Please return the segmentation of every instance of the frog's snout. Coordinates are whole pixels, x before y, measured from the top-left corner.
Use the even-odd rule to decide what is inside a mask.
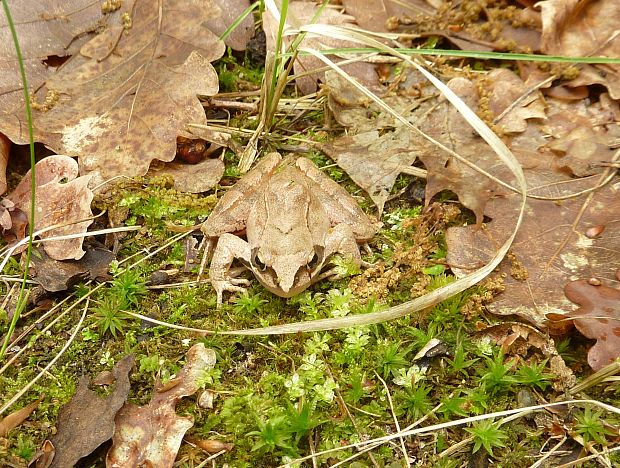
[[[288,293],[293,286],[295,281],[296,274],[298,269],[294,268],[289,261],[278,261],[273,264],[273,268],[275,271],[279,286],[284,293]]]

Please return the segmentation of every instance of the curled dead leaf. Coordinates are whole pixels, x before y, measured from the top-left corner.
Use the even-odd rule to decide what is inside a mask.
[[[37,400],[31,403],[20,409],[15,411],[3,418],[0,422],[0,437],[6,437],[9,431],[18,426],[25,420],[29,417],[32,412],[36,409],[43,399],[42,397]]]
[[[106,466],[110,468],[141,466],[155,466],[161,468],[172,467],[185,432],[193,425],[193,417],[179,417],[175,411],[176,404],[182,397],[191,395],[199,389],[199,380],[204,373],[215,365],[216,354],[213,350],[206,348],[201,342],[188,350],[186,364],[173,381],[174,385],[167,385],[157,390],[157,384],[151,402],[142,408],[127,402],[116,416],[116,428],[113,439],[113,444],[106,457]]]
[[[54,226],[58,226],[40,235],[40,239],[71,234],[84,233],[92,222],[92,214],[90,206],[93,198],[93,192],[87,187],[91,176],[84,176],[78,177],[78,162],[67,156],[55,155],[44,158],[35,165],[35,172],[37,188],[35,197],[36,209],[34,224],[35,231]],[[82,249],[83,237],[73,239],[57,240],[44,243],[44,248],[47,254],[55,260],[80,259],[86,252]],[[29,216],[31,195],[31,177],[29,171],[11,194],[6,197],[13,202],[15,206],[24,212]]]
[[[620,357],[620,290],[603,285],[591,285],[587,280],[577,280],[569,283],[565,286],[564,291],[568,299],[580,307],[567,315],[573,319],[575,327],[586,337],[598,340],[588,351],[588,363],[596,372]]]
[[[125,357],[116,364],[112,370],[116,383],[114,389],[106,398],[102,398],[88,388],[89,377],[82,377],[79,382],[78,387],[70,402],[65,405],[60,409],[56,424],[58,432],[49,439],[56,450],[50,467],[64,468],[74,466],[79,459],[88,455],[103,443],[111,438],[114,431],[114,417],[126,400],[130,389],[129,373],[134,363],[134,356],[130,355]]]

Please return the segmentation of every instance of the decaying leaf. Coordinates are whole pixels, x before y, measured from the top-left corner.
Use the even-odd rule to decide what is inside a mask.
[[[205,24],[212,32],[218,36],[222,35],[228,27],[232,25],[238,18],[250,5],[250,0],[214,0],[215,4],[219,7],[221,14],[219,17],[211,18]],[[241,51],[246,49],[248,42],[254,35],[254,22],[252,14],[249,14],[231,33],[225,40],[225,44],[235,50]]]
[[[32,412],[36,409],[41,402],[43,398],[39,398],[39,399],[12,413],[3,418],[0,422],[0,437],[6,437],[9,431],[18,426],[25,420],[29,417]]]
[[[136,466],[154,466],[163,468],[172,466],[185,433],[193,424],[193,417],[179,417],[175,411],[176,404],[182,397],[192,395],[200,388],[198,381],[204,373],[215,365],[215,352],[200,343],[187,350],[187,362],[176,378],[160,389],[156,388],[151,401],[147,406],[141,407],[128,403],[118,412],[112,446],[107,455],[106,463],[109,468]]]
[[[109,265],[116,256],[104,246],[95,242],[88,242],[86,246],[85,255],[78,260],[57,261],[48,256],[44,249],[36,247],[32,250],[30,276],[47,291],[54,292],[67,290],[78,283],[83,281],[108,278]]]
[[[577,277],[590,277],[613,278],[618,264],[620,241],[617,231],[620,221],[617,215],[620,210],[620,183],[599,189],[589,201],[584,196],[555,203],[551,201],[529,199],[523,222],[512,247],[512,251],[500,266],[500,271],[504,276],[505,290],[488,307],[492,312],[502,315],[518,315],[545,329],[548,313],[564,313],[573,309],[562,289],[564,284]],[[516,193],[491,199],[485,212],[491,219],[484,229],[471,226],[449,228],[446,237],[448,248],[447,261],[458,276],[476,269],[489,260],[509,234],[518,210]],[[550,196],[557,196],[568,191],[577,192],[593,185],[592,180],[575,180],[570,186],[553,184],[535,193]],[[539,186],[558,179],[552,177],[544,178],[545,171],[534,167],[526,171],[531,186]],[[595,238],[587,238],[586,233],[591,226],[606,226],[605,232]],[[584,208],[583,216],[579,217],[579,213]]]
[[[504,5],[489,2],[482,8],[478,5],[462,2],[447,2],[443,0],[342,0],[346,12],[354,17],[356,21],[362,28],[379,33],[403,33],[420,37],[441,37],[463,50],[477,50],[484,51],[520,48],[539,49],[540,34],[536,27],[540,23],[539,13],[531,8],[514,10],[511,16],[503,17]]]
[[[153,166],[149,170],[148,175],[154,176],[161,175],[169,175],[173,177],[174,181],[174,187],[177,191],[192,193],[200,193],[205,192],[213,188],[219,182],[223,175],[225,170],[225,163],[221,160],[217,158],[215,159],[208,159],[196,164],[187,164],[171,162],[162,167]]]
[[[294,65],[294,73],[301,76],[296,79],[296,83],[302,94],[309,94],[315,92],[318,88],[318,81],[324,82],[324,71],[317,71],[324,68],[325,64],[319,59],[310,55],[298,56]],[[291,1],[288,6],[287,23],[296,28],[302,25],[311,23],[319,8],[314,2],[302,1]],[[365,85],[372,88],[380,84],[373,64],[362,62],[354,62],[341,67],[349,74]],[[323,36],[319,38],[310,36],[306,36],[299,47],[319,50],[352,47],[357,47],[358,44],[348,41]],[[351,26],[353,18],[340,12],[335,8],[328,6],[323,8],[315,23],[342,26]],[[268,51],[274,51],[279,23],[267,9],[263,15],[263,26],[266,36]],[[332,56],[327,57],[336,62],[342,61],[342,59]],[[289,36],[286,43],[293,41]]]
[[[350,128],[350,136],[339,137],[332,145],[325,145],[324,150],[363,188],[369,193],[377,205],[381,208],[399,172],[396,168],[409,166],[418,157],[427,168],[426,203],[430,203],[433,196],[444,190],[450,190],[457,194],[461,203],[475,213],[478,224],[482,222],[485,204],[497,191],[497,184],[417,133],[404,127],[391,116],[366,102],[368,98],[360,96],[360,92],[346,91],[346,86],[338,80],[333,80],[330,90],[330,106],[337,120]],[[418,102],[407,97],[388,96],[383,100],[402,116],[418,126],[424,133],[485,171],[498,177],[507,173],[493,151],[447,100],[434,99],[432,94],[422,88],[423,94]],[[513,72],[495,74],[485,78],[482,83],[475,83],[465,78],[456,78],[447,83],[450,88],[473,109],[477,111],[480,98],[478,88],[486,83],[487,90],[491,92],[489,111],[501,114],[509,105],[500,95],[502,87],[509,87],[516,95],[523,87],[523,83]],[[539,95],[535,95],[521,106],[509,110],[504,115],[512,132],[520,132],[530,119],[544,117],[542,102]],[[371,131],[354,135],[369,128],[384,128],[381,134]],[[325,75],[329,81],[332,75]]]
[[[320,148],[328,155],[362,188],[367,192],[381,213],[384,205],[398,176],[402,171],[403,167],[409,167],[416,159],[417,155],[410,141],[412,135],[410,130],[402,126],[392,132],[386,132],[381,135],[375,130],[351,136],[345,136],[337,139],[333,144],[325,145]]]
[[[134,356],[130,355],[125,357],[115,365],[112,371],[116,380],[114,390],[105,398],[101,398],[94,392],[88,389],[88,377],[82,377],[79,382],[77,390],[71,401],[60,409],[56,425],[58,432],[49,439],[56,450],[52,462],[51,467],[64,468],[72,466],[81,458],[88,455],[103,443],[112,437],[115,427],[114,417],[126,400],[130,389],[129,373],[134,363]]]
[[[93,198],[93,193],[88,187],[91,176],[78,177],[78,164],[71,157],[60,155],[55,155],[44,158],[36,164],[35,171],[37,187],[36,192],[36,211],[34,225],[34,229],[38,230],[53,226],[59,226],[40,235],[42,239],[70,234],[84,233],[93,220],[88,220],[92,215],[90,205]],[[80,259],[85,253],[82,249],[83,238],[56,240],[44,243],[44,248],[47,254],[55,260]],[[24,177],[13,192],[6,197],[20,210],[29,215],[30,211],[31,189],[30,170]]]
[[[558,99],[547,99],[548,109],[548,117],[540,129],[550,140],[544,146],[549,149],[558,157],[553,161],[556,168],[577,177],[582,177],[595,174],[601,171],[599,163],[607,163],[611,161],[620,135],[620,127],[618,123],[620,115],[619,103],[610,99],[608,93],[601,93],[598,102],[575,101],[563,102]]]
[[[0,196],[5,192],[7,188],[6,175],[6,168],[8,163],[11,144],[10,140],[4,135],[4,134],[0,133]]]
[[[489,109],[496,118],[503,131],[511,134],[524,132],[527,128],[527,121],[531,119],[546,119],[545,104],[540,91],[527,94],[527,98],[519,102],[518,106],[512,107],[513,103],[528,93],[528,87],[513,71],[503,68],[499,68],[490,72],[484,79],[490,85],[489,104]]]
[[[82,45],[94,36],[97,30],[109,24],[119,23],[121,15],[131,6],[132,1],[125,1],[119,10],[102,13],[101,3],[90,0],[43,0],[35,1],[9,0],[8,4],[11,10],[24,61],[24,65],[30,88],[34,90],[39,89],[48,77],[55,72],[55,67],[43,62],[50,57],[64,58],[77,53]],[[28,142],[28,134],[23,103],[24,94],[13,42],[5,15],[0,15],[0,130],[16,143],[24,144]],[[46,109],[59,97],[51,92],[48,96],[42,93],[42,99],[34,104],[34,108]]]
[[[80,156],[81,173],[97,172],[105,179],[118,175],[145,175],[152,160],[171,161],[175,156],[177,134],[189,123],[206,123],[205,113],[196,95],[212,95],[218,91],[218,77],[210,62],[222,56],[225,46],[203,23],[219,14],[220,10],[213,1],[169,0],[159,2],[136,0],[123,24],[107,28],[80,49],[80,54],[75,56],[47,81],[43,92],[54,91],[60,98],[50,110],[35,112],[34,116],[37,138],[58,153]],[[129,0],[123,5],[134,3]]]
[[[596,372],[620,357],[620,290],[600,284],[596,285],[591,284],[586,280],[575,280],[566,285],[564,291],[568,299],[580,307],[566,315],[572,319],[578,331],[589,338],[597,340],[588,353],[588,363]]]
[[[585,57],[590,56],[599,56],[616,57],[620,56],[620,38],[617,32],[618,28],[617,20],[620,16],[620,3],[615,0],[547,0],[537,3],[541,9],[542,27],[541,50],[547,54]],[[606,87],[613,99],[620,99],[620,65],[616,64],[581,65],[579,76],[566,84],[572,87],[594,84],[600,84]]]

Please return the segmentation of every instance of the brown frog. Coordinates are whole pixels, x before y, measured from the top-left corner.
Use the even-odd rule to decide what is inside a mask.
[[[363,265],[357,244],[369,240],[381,225],[366,215],[347,191],[323,173],[307,158],[299,158],[293,163],[286,161],[277,153],[269,153],[223,196],[201,228],[211,244],[217,240],[210,267],[210,278],[217,295],[217,304],[221,305],[224,291],[237,292],[244,291],[247,280],[236,278],[231,273],[232,262],[237,259],[250,270],[265,288],[280,297],[290,297],[301,292],[320,279],[334,275],[333,271],[322,272],[333,253],[348,256],[359,265]],[[238,236],[245,234],[247,241]]]

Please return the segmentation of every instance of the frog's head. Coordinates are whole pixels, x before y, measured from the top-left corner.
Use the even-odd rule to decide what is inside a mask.
[[[313,283],[313,279],[319,274],[323,264],[321,249],[317,248],[310,252],[300,251],[272,256],[265,252],[257,250],[252,255],[251,262],[252,270],[262,284],[272,292],[282,297],[290,297],[303,291]]]

